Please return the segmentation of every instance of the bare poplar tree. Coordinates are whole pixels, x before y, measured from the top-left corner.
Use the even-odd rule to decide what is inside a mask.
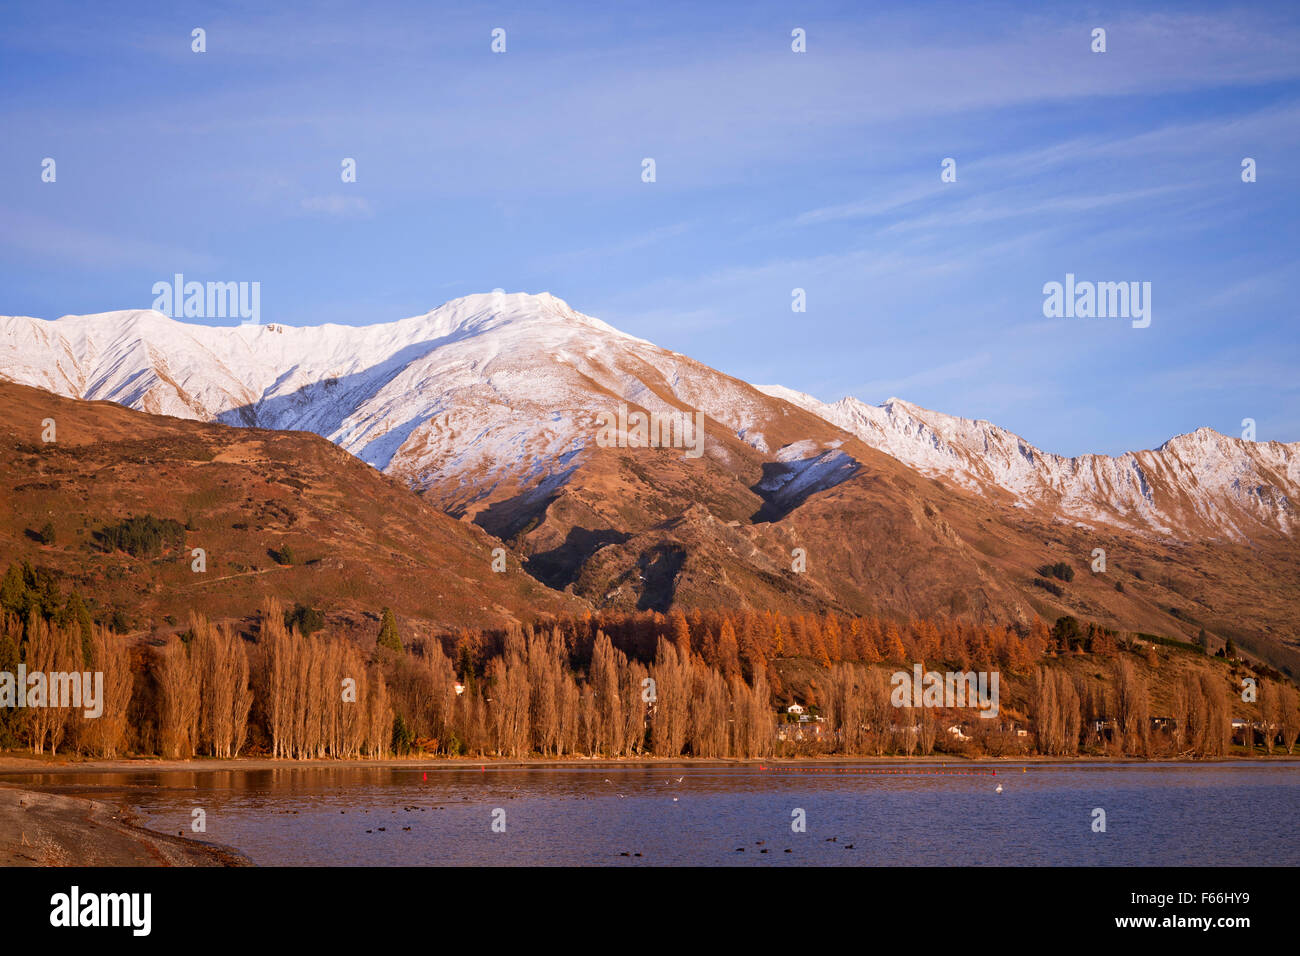
[[[51,754],[56,754],[69,728],[72,712],[71,708],[51,706],[56,689],[52,684],[52,675],[58,672],[67,673],[80,670],[81,657],[79,636],[74,629],[65,629],[49,624],[33,610],[28,623],[25,660],[28,676],[40,675],[40,681],[29,688],[19,687],[17,693],[26,695],[29,702],[39,704],[24,711],[33,753],[42,754],[47,746]]]
[[[580,710],[580,692],[576,681],[571,674],[566,671],[560,678],[559,701],[559,722],[557,755],[578,753],[581,729]]]
[[[496,755],[520,756],[527,750],[529,739],[528,721],[530,698],[527,664],[523,656],[522,635],[516,630],[507,635],[507,645],[502,655],[493,659],[488,665],[488,677],[491,694],[489,718]]]
[[[1278,719],[1281,743],[1288,755],[1292,754],[1298,737],[1300,737],[1300,692],[1290,685],[1280,685],[1279,690],[1279,715]]]
[[[866,751],[867,697],[865,675],[865,670],[859,666],[847,664],[835,664],[829,672],[829,688],[825,703],[827,730],[836,738],[838,751],[848,754],[858,754]]]
[[[159,730],[160,746],[163,756],[174,759],[191,757],[195,754],[199,736],[200,702],[201,682],[197,668],[191,660],[190,649],[178,639],[170,642],[157,653],[154,660],[155,676],[159,691]]]
[[[1137,672],[1133,662],[1126,657],[1121,657],[1116,661],[1115,677],[1116,723],[1123,753],[1147,755],[1149,750],[1149,712],[1146,682]]]
[[[1221,756],[1227,753],[1231,744],[1231,712],[1223,682],[1210,675],[1204,675],[1202,679],[1202,687],[1206,705],[1207,715],[1205,739],[1205,754],[1212,756]]]
[[[376,671],[368,682],[366,705],[367,728],[365,742],[366,754],[373,758],[383,757],[389,753],[391,746],[393,718],[387,687],[382,674]]]
[[[661,638],[658,644],[655,662],[650,673],[655,682],[656,696],[651,713],[651,731],[652,751],[659,756],[677,757],[681,754],[686,742],[689,716],[690,694],[693,683],[692,668],[688,654],[678,650],[677,646]]]
[[[1279,729],[1281,713],[1281,699],[1277,683],[1271,680],[1266,680],[1261,683],[1259,691],[1260,716],[1263,729],[1263,743],[1266,754],[1272,755],[1275,739]]]
[[[642,663],[624,658],[620,665],[620,694],[622,701],[623,721],[619,742],[619,753],[625,755],[639,755],[644,752],[647,732],[647,703],[643,698],[644,681],[648,676],[648,670]]]
[[[96,625],[92,630],[92,641],[95,669],[103,674],[103,691],[102,712],[100,717],[87,721],[86,740],[91,751],[103,757],[115,757],[125,748],[129,707],[133,691],[134,680],[131,668],[129,651],[122,639]]]
[[[624,725],[623,706],[620,694],[619,673],[624,662],[622,653],[613,647],[607,635],[602,631],[598,631],[593,650],[589,681],[596,710],[594,725],[596,732],[595,751],[604,755],[615,755],[620,748]]]
[[[228,758],[237,755],[245,737],[252,694],[249,684],[249,666],[242,640],[232,634],[227,626],[213,626],[206,618],[191,614],[190,629],[192,634],[191,657],[199,683],[199,722],[201,746],[212,756]]]
[[[529,632],[528,639],[528,679],[531,694],[529,712],[533,750],[542,754],[558,754],[561,750],[561,715],[564,668],[558,631],[550,634]]]
[[[1049,670],[1041,666],[1035,668],[1033,686],[1033,707],[1036,744],[1039,753],[1045,755],[1054,755],[1058,753],[1060,745],[1059,735],[1060,721],[1056,698],[1056,683]]]

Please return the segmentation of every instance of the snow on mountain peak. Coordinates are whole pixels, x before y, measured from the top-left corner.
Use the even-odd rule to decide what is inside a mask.
[[[49,320],[0,316],[0,377],[77,398],[108,400],[150,412],[229,424],[315,431],[363,460],[419,486],[462,486],[469,502],[486,486],[507,480],[535,488],[554,486],[594,441],[596,414],[626,403],[661,413],[696,410],[764,454],[772,406],[742,382],[585,315],[549,292],[470,294],[408,319],[367,325],[203,325],[148,310],[127,310]],[[1162,534],[1249,536],[1260,527],[1292,533],[1300,475],[1300,444],[1247,442],[1203,428],[1171,439],[1154,451],[1067,458],[1047,453],[998,425],[934,412],[897,397],[875,406],[850,397],[831,404],[781,386],[761,386],[758,391],[807,410],[871,446],[930,476],[1025,507],[1039,506],[1077,522],[1102,522]]]
[[[928,410],[896,397],[874,406],[851,397],[829,404],[782,386],[757,386],[765,393],[793,402],[919,471],[983,494],[1008,493],[1019,507],[1042,506],[1076,521],[1105,523],[1166,535],[1221,535],[1244,539],[1260,526],[1290,534],[1298,527],[1296,501],[1300,499],[1300,443],[1253,442],[1226,436],[1206,426],[1168,440],[1155,451],[1130,452],[1119,456],[1085,455],[1069,458],[1042,451],[1018,435],[986,421],[960,418]]]
[[[625,401],[658,413],[698,408],[757,447],[764,439],[756,430],[747,386],[584,314],[552,294],[490,292],[464,296],[424,313],[397,321],[364,325],[287,326],[282,324],[211,326],[139,310],[64,317],[54,322],[26,317],[0,318],[0,377],[72,397],[108,400],[150,412],[237,425],[314,431],[370,464],[423,486],[439,482],[546,481],[595,440],[595,416]]]

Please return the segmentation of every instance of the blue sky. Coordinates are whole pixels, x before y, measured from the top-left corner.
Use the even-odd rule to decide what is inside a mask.
[[[1134,5],[914,3],[883,9],[855,3],[611,4],[155,4],[116,14],[106,4],[3,4],[0,35],[0,314],[58,315],[150,306],[152,284],[182,271],[188,279],[261,282],[262,321],[367,323],[407,317],[472,291],[550,291],[580,310],[752,382],[785,384],[831,401],[849,393],[874,403],[895,395],[944,412],[993,420],[1062,455],[1144,448],[1205,424],[1235,436],[1250,416],[1261,440],[1300,441],[1300,350],[1295,289],[1300,282],[1300,10],[1292,3]],[[1071,272],[1083,280],[1152,282],[1152,325],[1140,330],[1121,319],[1044,319],[1042,286]],[[340,182],[342,158],[356,158],[357,183]],[[1257,160],[1258,182],[1241,182],[1242,157]],[[207,53],[191,52],[192,28],[207,30]],[[1090,51],[1092,28],[1106,28],[1107,52]],[[957,182],[939,181],[944,157],[957,160]],[[40,182],[43,158],[57,160],[57,182]],[[506,54],[490,52],[494,27],[506,29]],[[806,289],[807,312],[791,312],[792,288]],[[655,158],[657,182],[641,182],[642,158]],[[806,30],[807,53],[791,52],[793,28]]]

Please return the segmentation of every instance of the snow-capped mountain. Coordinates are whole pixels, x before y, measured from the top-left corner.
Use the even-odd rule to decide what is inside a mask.
[[[71,397],[108,400],[153,413],[231,424],[311,431],[420,489],[433,489],[448,510],[461,511],[500,489],[552,492],[595,445],[597,415],[624,403],[656,413],[703,411],[714,429],[741,441],[802,484],[847,471],[824,458],[836,441],[796,434],[803,466],[768,435],[787,401],[924,474],[988,496],[1009,495],[1017,506],[1046,508],[1061,518],[1176,536],[1249,538],[1263,528],[1290,534],[1295,530],[1299,444],[1245,442],[1204,429],[1171,439],[1155,451],[1065,458],[1043,452],[999,426],[935,413],[894,398],[877,407],[851,398],[832,404],[774,385],[761,391],[688,358],[621,332],[552,296],[494,293],[459,298],[423,315],[394,322],[356,326],[291,327],[279,325],[212,327],[174,320],[151,310],[45,319],[0,317],[0,377]],[[726,443],[711,442],[707,454],[728,456]]]
[[[699,410],[764,451],[763,435],[753,433],[754,403],[767,404],[759,393],[690,359],[625,334],[549,295],[491,293],[460,298],[424,315],[390,323],[359,326],[292,327],[280,325],[213,327],[177,321],[154,311],[123,311],[46,321],[24,317],[0,318],[0,377],[77,398],[107,400],[154,413],[239,425],[314,431],[377,468],[405,478],[417,487],[468,482],[478,488],[501,481],[527,486],[557,479],[596,437],[596,415],[624,402],[652,411]]]
[[[1195,637],[1203,627],[1281,666],[1300,665],[1287,640],[1300,587],[1295,542],[1299,444],[1249,443],[1204,430],[1172,439],[1155,451],[1067,459],[1047,454],[998,426],[933,413],[896,399],[876,407],[849,399],[830,405],[782,388],[758,388],[577,312],[552,295],[490,294],[461,298],[421,316],[373,325],[207,327],[140,310],[60,319],[0,318],[0,378],[72,398],[107,400],[147,412],[228,425],[314,432],[421,493],[425,502],[507,544],[531,580],[594,607],[664,611],[673,606],[952,615],[1023,623],[1070,613],[1132,631]],[[601,440],[601,418],[631,410],[704,415],[703,456],[686,447],[626,447]],[[1081,573],[1065,588],[1043,580],[1040,568],[1064,561],[1082,572],[1099,546],[1111,556],[1106,573]]]
[[[1090,455],[1068,458],[1042,451],[1014,433],[986,421],[966,419],[930,411],[895,397],[875,406],[850,397],[831,404],[781,386],[758,386],[762,392],[796,404],[921,472],[984,494],[1007,492],[1020,507],[1045,507],[1068,519],[1088,524],[1101,523],[1167,535],[1223,535],[1249,539],[1261,526],[1292,534],[1297,528],[1300,481],[1300,443],[1256,442],[1227,437],[1207,427],[1169,439],[1157,449],[1132,452],[1120,456]]]

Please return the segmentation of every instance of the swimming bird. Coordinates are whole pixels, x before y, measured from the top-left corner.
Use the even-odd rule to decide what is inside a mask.
[[[997,784],[999,785],[995,788],[995,793],[1001,793],[1003,792],[1003,788],[1001,784]]]

